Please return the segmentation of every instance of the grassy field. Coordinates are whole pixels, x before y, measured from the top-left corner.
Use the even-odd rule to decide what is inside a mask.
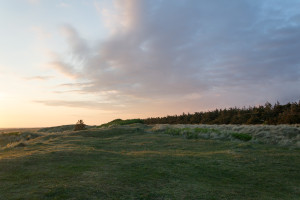
[[[153,127],[141,125],[118,126],[109,128],[94,128],[76,132],[69,130],[62,132],[13,132],[0,135],[0,199],[125,199],[236,199],[289,199],[300,199],[300,148],[256,143],[250,141],[193,137],[187,137],[183,134],[170,134],[171,130],[167,132],[159,131],[153,131]],[[203,129],[195,129],[204,132],[210,132]]]

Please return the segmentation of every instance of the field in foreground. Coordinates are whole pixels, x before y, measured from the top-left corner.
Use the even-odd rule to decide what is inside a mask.
[[[233,140],[223,137],[216,139],[209,137],[186,137],[190,130],[182,129],[183,134],[176,129],[168,129],[168,131],[153,131],[153,128],[142,125],[131,125],[106,128],[94,128],[82,131],[46,132],[14,132],[0,135],[0,199],[290,199],[300,199],[300,149],[296,147],[273,145],[241,140]],[[208,130],[197,128],[203,132]]]

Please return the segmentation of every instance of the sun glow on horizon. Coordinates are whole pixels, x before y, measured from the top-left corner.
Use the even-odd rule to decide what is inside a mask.
[[[300,100],[300,81],[298,77],[300,70],[300,58],[296,52],[300,52],[300,45],[295,45],[295,41],[300,41],[299,0],[291,0],[287,3],[282,1],[272,2],[268,0],[254,1],[244,0],[227,2],[180,0],[165,1],[157,0],[114,0],[58,1],[23,0],[19,1],[0,1],[0,127],[42,127],[73,124],[82,119],[87,125],[98,125],[119,118],[126,119],[156,117],[211,110],[218,108],[240,107],[278,101],[282,104]]]

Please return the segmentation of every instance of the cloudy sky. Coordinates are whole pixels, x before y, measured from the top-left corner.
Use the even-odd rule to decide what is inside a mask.
[[[88,124],[100,124],[116,118],[143,118],[211,110],[217,108],[251,106],[263,104],[267,101],[274,103],[278,101],[284,103],[300,100],[300,0],[234,0],[228,1],[220,0],[5,0],[0,0],[0,127],[40,127],[74,123],[81,118]]]

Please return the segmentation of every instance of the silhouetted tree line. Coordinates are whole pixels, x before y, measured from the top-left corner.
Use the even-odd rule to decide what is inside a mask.
[[[300,101],[298,102],[289,103],[282,105],[278,102],[273,105],[268,102],[264,105],[251,107],[235,108],[237,107],[226,109],[217,109],[213,111],[205,112],[196,112],[193,114],[186,114],[162,117],[150,118],[144,119],[144,124],[268,124],[272,125],[281,124],[296,124],[300,123]]]

